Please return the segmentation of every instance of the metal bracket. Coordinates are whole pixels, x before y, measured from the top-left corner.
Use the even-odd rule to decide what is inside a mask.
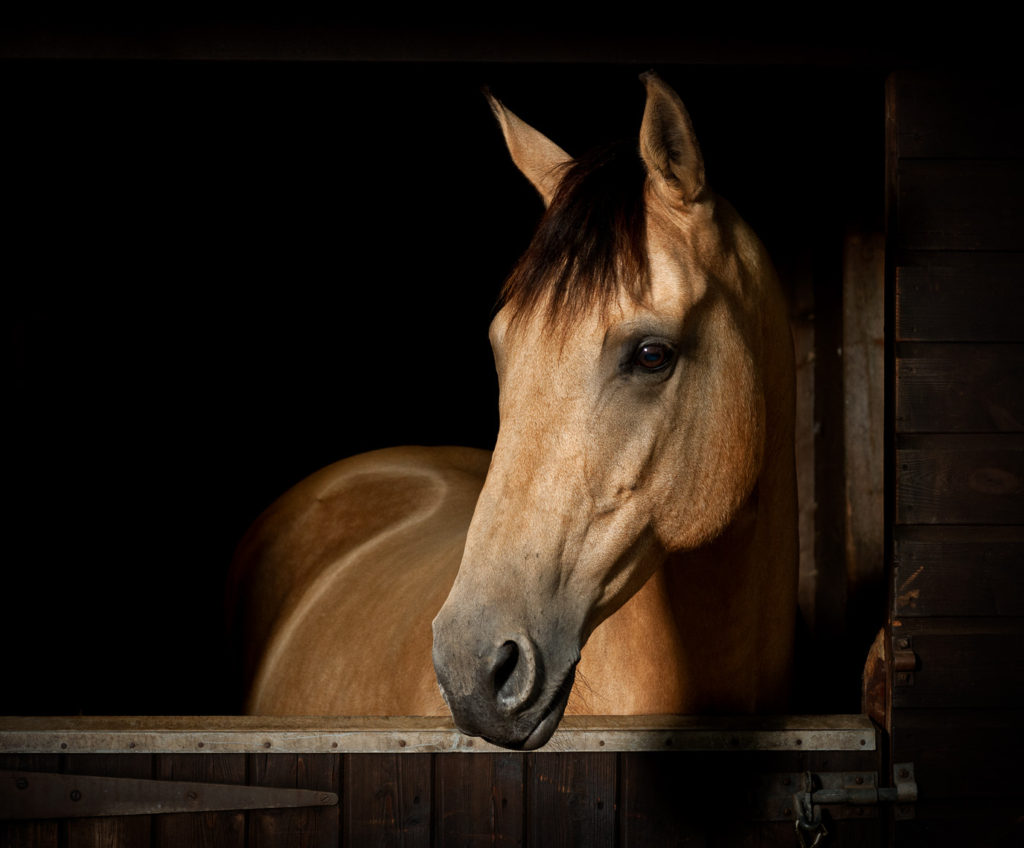
[[[267,809],[337,805],[337,793],[314,790],[124,778],[0,770],[0,820],[64,818],[137,815],[230,810]]]
[[[911,636],[897,636],[893,638],[892,655],[892,663],[894,678],[894,685],[899,686],[908,686],[914,684],[914,673],[918,666],[918,658],[913,649],[913,641]]]

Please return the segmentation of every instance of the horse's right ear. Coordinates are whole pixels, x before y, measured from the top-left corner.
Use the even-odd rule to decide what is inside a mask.
[[[539,192],[546,207],[550,204],[567,166],[572,163],[572,158],[556,144],[519,118],[489,93],[485,92],[489,103],[501,127],[508,149],[515,164]]]

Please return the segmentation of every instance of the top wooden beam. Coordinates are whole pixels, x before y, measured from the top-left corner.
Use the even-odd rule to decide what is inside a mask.
[[[383,753],[500,752],[505,750],[457,732],[449,718],[429,717],[174,717],[0,717],[0,753]],[[644,716],[566,717],[543,751],[773,751],[876,750],[876,728],[866,716],[857,715],[749,717]]]

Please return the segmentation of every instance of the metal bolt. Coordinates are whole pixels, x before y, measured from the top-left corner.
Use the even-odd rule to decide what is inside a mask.
[[[70,800],[74,802],[80,801],[82,796],[80,790],[75,789],[70,792]]]
[[[909,769],[904,768],[899,771],[899,777],[903,779],[909,778],[910,774]]]
[[[863,784],[864,780],[862,776],[858,776],[855,778],[855,782],[858,786],[859,785]]]
[[[899,647],[902,649],[908,649],[910,644],[909,639],[905,638],[901,638],[898,643]]]
[[[199,794],[195,791],[188,791],[186,796],[188,800],[193,801],[197,800]]]
[[[23,778],[18,778],[16,781],[16,787],[20,790],[24,790],[28,788],[28,783],[27,779]]]

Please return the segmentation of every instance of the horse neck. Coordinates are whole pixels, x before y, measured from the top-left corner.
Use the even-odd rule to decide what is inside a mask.
[[[597,628],[583,649],[580,693],[570,703],[568,712],[659,713],[751,712],[780,710],[786,707],[796,606],[797,547],[795,467],[793,457],[793,350],[785,302],[770,271],[759,299],[762,376],[765,399],[765,451],[761,472],[748,500],[719,538],[699,550],[670,555],[641,589],[620,610]]]
[[[796,609],[798,556],[796,482],[793,448],[794,428],[794,384],[792,340],[785,303],[773,277],[765,281],[767,289],[762,308],[762,376],[765,398],[765,452],[760,474],[749,499],[722,534],[712,544],[693,552],[668,557],[654,586],[660,586],[679,633],[680,664],[693,688],[703,692],[693,710],[717,709],[744,711],[780,709],[785,708]]]

